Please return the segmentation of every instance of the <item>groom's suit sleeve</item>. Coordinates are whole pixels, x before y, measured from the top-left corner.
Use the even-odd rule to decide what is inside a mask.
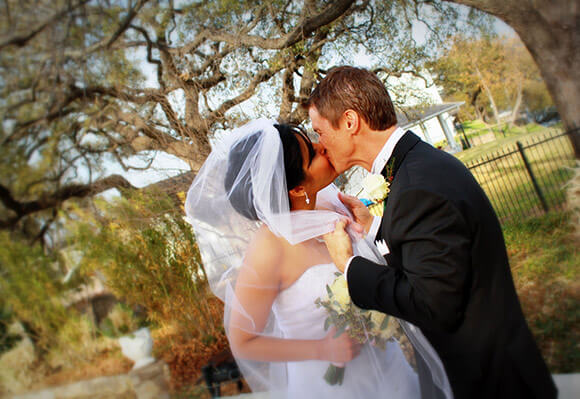
[[[470,273],[470,234],[467,224],[462,215],[453,203],[440,195],[424,190],[415,189],[404,191],[394,203],[389,203],[393,208],[392,219],[388,221],[390,231],[389,244],[392,253],[386,258],[390,266],[381,265],[358,256],[353,259],[348,270],[347,280],[352,301],[359,307],[379,310],[411,322],[419,327],[437,331],[453,332],[462,321],[469,289]]]

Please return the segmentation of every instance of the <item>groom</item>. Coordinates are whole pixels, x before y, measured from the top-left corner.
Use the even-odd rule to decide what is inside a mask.
[[[362,203],[353,197],[343,196],[342,200],[352,210],[357,222],[364,226],[370,238],[384,241],[383,251],[389,267],[380,265],[359,256],[352,257],[351,243],[341,224],[327,238],[327,245],[338,268],[346,273],[351,298],[358,307],[378,310],[408,321],[419,327],[438,353],[445,367],[455,398],[556,398],[557,391],[524,318],[514,287],[500,225],[487,197],[467,169],[454,157],[424,142],[412,132],[398,128],[395,112],[387,90],[378,78],[367,70],[344,66],[331,69],[310,96],[307,106],[312,124],[337,171],[342,172],[355,165],[360,165],[372,173],[382,173],[391,183],[382,218],[372,218]],[[436,397],[440,394],[422,376],[421,387],[423,397]]]

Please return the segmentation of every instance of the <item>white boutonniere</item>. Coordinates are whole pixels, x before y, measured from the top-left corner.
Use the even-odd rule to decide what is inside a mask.
[[[384,201],[387,197],[390,191],[390,186],[393,179],[394,159],[393,157],[390,162],[385,167],[386,180],[382,174],[370,174],[365,177],[362,182],[362,188],[358,195],[356,196],[360,198],[360,194],[364,192],[368,199],[361,199],[368,208],[372,216],[382,216],[384,211]]]
[[[387,182],[383,176],[379,174],[370,174],[365,177],[362,183],[362,187],[371,200],[375,202],[380,202],[384,200],[387,196],[390,191],[390,182]]]

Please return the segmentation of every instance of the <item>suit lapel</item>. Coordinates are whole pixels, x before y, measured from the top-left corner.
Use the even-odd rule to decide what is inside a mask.
[[[421,139],[411,131],[407,131],[401,138],[396,145],[390,158],[387,164],[393,163],[391,185],[406,155],[415,145],[421,141]],[[383,216],[381,222],[378,235],[386,240],[387,246],[390,243],[386,234],[384,234],[383,226],[389,226],[389,223],[385,219],[387,214],[386,210],[389,198],[389,194],[385,199],[384,204]],[[386,169],[385,167],[381,173],[388,181],[390,176],[386,176]],[[394,257],[393,252],[387,256],[390,257]],[[391,261],[390,264],[398,264],[395,262]],[[388,264],[390,260],[386,257]]]
[[[421,139],[411,131],[407,131],[401,138],[396,145],[390,158],[386,165],[388,165],[393,161],[392,175],[393,180],[402,163],[406,155]],[[381,172],[386,179],[390,176],[386,176],[386,168]]]

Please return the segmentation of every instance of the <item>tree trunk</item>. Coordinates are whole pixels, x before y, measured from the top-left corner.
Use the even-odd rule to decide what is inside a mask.
[[[540,71],[567,130],[580,127],[580,25],[580,9],[577,5],[577,0],[537,0],[533,2],[518,0],[443,0],[473,7],[498,17],[514,29],[531,54]],[[571,139],[576,158],[580,158],[580,135],[576,134]]]
[[[511,128],[517,118],[521,104],[522,100],[522,94],[523,92],[522,83],[521,80],[518,84],[517,93],[515,103],[512,108],[512,113],[510,117],[509,127]]]
[[[480,80],[480,83],[486,93],[492,109],[496,123],[499,128],[500,122],[499,117],[499,113],[493,97],[491,91],[481,73],[478,67],[476,66],[475,68],[478,76]]]

